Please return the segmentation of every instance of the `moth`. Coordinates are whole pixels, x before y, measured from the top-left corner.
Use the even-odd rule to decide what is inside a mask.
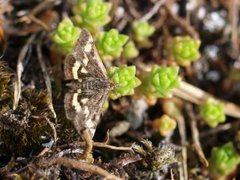
[[[108,79],[107,72],[101,60],[94,44],[93,38],[88,30],[82,29],[80,37],[75,44],[72,53],[67,55],[64,61],[64,78],[67,82],[67,92],[65,93],[64,102],[65,113],[67,118],[72,121],[77,131],[80,135],[84,130],[89,129],[92,137],[94,136],[96,128],[100,120],[101,111],[104,103],[108,96],[109,91],[113,89],[116,86]]]

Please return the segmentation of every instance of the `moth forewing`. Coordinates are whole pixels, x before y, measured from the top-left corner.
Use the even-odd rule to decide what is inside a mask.
[[[81,62],[76,59],[74,55],[75,54],[70,54],[66,56],[64,63],[64,79],[67,80],[77,79],[79,78],[78,75],[78,71],[81,65]]]
[[[90,69],[89,70],[94,67],[95,69],[95,70],[88,73],[92,73],[92,76],[96,77],[107,78],[107,73],[105,68],[94,44],[93,38],[92,37],[89,31],[85,29],[84,28],[81,32],[79,42],[78,40],[75,46],[76,49],[82,49],[82,51],[77,51],[77,54],[82,52],[85,54],[85,58],[83,58],[83,62],[89,62],[84,64],[87,66],[90,66],[86,69]]]

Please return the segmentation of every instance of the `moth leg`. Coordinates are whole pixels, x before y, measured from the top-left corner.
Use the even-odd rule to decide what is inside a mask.
[[[92,155],[93,143],[92,137],[89,129],[85,129],[82,134],[82,137],[85,142],[85,148],[83,153],[81,157],[81,158],[86,160],[87,162],[92,163],[93,163],[94,159]]]

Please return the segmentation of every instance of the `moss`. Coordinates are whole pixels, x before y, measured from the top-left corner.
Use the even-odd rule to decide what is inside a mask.
[[[8,104],[3,107],[4,111],[2,111],[2,116],[0,116],[0,138],[4,143],[4,144],[10,151],[20,155],[28,153],[39,146],[44,141],[43,137],[47,138],[51,138],[52,131],[48,123],[45,118],[51,118],[51,112],[49,108],[48,109],[49,103],[49,98],[45,91],[39,91],[28,89],[22,93],[22,97],[16,110],[13,111]]]

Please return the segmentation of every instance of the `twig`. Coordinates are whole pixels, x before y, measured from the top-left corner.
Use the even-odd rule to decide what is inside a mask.
[[[234,51],[238,52],[239,48],[238,47],[238,28],[239,14],[238,16],[239,10],[239,5],[238,0],[230,0],[230,4],[228,8],[229,12],[229,18],[231,25],[231,40],[232,46]]]
[[[104,143],[100,142],[95,142],[92,144],[96,147],[101,147],[110,149],[120,151],[132,151],[132,146],[128,147],[120,147],[122,146],[119,147],[111,145],[108,145]]]
[[[57,141],[57,132],[55,127],[53,123],[46,117],[45,118],[45,119],[51,128],[53,132],[53,136],[55,144]]]
[[[182,158],[183,170],[183,175],[182,180],[188,179],[187,168],[187,150],[186,146],[187,142],[186,137],[186,128],[184,119],[181,113],[179,111],[179,115],[176,117],[175,118],[177,119],[179,132],[180,133],[182,149],[181,154],[182,152],[182,157],[183,159]]]
[[[200,160],[206,168],[209,164],[206,158],[202,149],[201,144],[199,138],[199,132],[198,132],[196,119],[193,113],[193,109],[191,104],[187,103],[186,106],[186,108],[188,112],[188,114],[190,118],[191,129],[193,141],[193,146],[198,155]]]
[[[163,8],[161,9],[160,10],[159,14],[160,12],[160,16],[158,20],[153,24],[155,28],[156,29],[160,29],[163,25],[165,22],[167,18],[167,14],[166,16],[167,13],[165,9]]]
[[[38,18],[34,17],[36,16],[30,15],[29,14],[28,18],[35,23],[39,25],[45,30],[48,32],[52,29],[48,26],[48,25]]]
[[[28,14],[21,17],[20,20],[21,21],[26,23],[29,24],[32,22],[33,22],[39,25],[45,30],[48,32],[51,30],[51,26],[50,28],[45,22],[38,18],[36,16],[43,11],[45,11],[52,8],[52,7],[61,2],[61,0],[45,0],[35,6]]]
[[[47,147],[45,147],[37,156],[37,157],[41,157],[42,156],[46,153],[49,152],[50,149]]]
[[[93,142],[93,146],[98,147],[106,148],[119,151],[132,151],[132,149],[133,143],[130,147],[126,147],[118,146],[108,145],[109,141],[109,131],[108,131],[104,142]]]
[[[183,19],[178,16],[177,16],[174,14],[173,13],[167,5],[165,4],[164,6],[170,16],[178,25],[182,27],[184,31],[191,35],[193,38],[198,39],[199,39],[199,35],[198,34],[188,22],[184,19]]]
[[[41,42],[39,41],[37,45],[37,51],[38,61],[40,65],[41,69],[43,73],[46,86],[47,90],[50,100],[49,107],[53,114],[53,117],[56,118],[56,114],[53,106],[52,95],[52,91],[51,82],[48,74],[46,65],[43,59],[41,47]]]
[[[133,143],[130,147],[116,146],[112,145],[108,145],[107,142],[93,142],[93,146],[98,147],[106,148],[119,151],[132,151],[132,149]],[[82,142],[76,141],[78,142],[75,142],[67,145],[78,145],[82,147],[86,145],[84,144],[86,143]],[[58,148],[63,148],[67,146],[65,145],[63,145]]]
[[[28,14],[34,16],[41,12],[41,11],[45,11],[46,9],[50,9],[55,5],[60,3],[62,1],[60,0],[47,0],[43,1],[33,8],[31,12]]]
[[[130,0],[124,0],[124,1],[126,4],[127,9],[129,10],[129,14],[135,19],[139,19],[141,16],[134,8],[133,2]]]
[[[105,178],[105,179],[112,180],[122,180],[121,178],[109,173],[110,172],[108,172],[100,167],[99,167],[96,165],[84,162],[77,160],[61,157],[59,158],[49,159],[51,160],[47,161],[45,160],[38,165],[46,167],[52,166],[56,164],[61,165],[66,167],[80,170],[93,173],[101,176]]]
[[[164,4],[166,0],[160,0],[156,3],[155,4],[149,12],[139,19],[140,22],[145,21],[147,21],[153,17],[151,16],[153,16],[159,11],[160,7]]]
[[[24,66],[23,65],[24,59],[28,51],[28,49],[30,45],[34,39],[36,35],[34,34],[32,35],[28,38],[27,42],[23,47],[20,52],[17,63],[17,78],[15,82],[14,83],[14,94],[13,109],[15,110],[17,107],[21,94],[21,80],[22,74],[24,70]]]
[[[205,102],[208,98],[210,98],[214,97],[210,94],[186,82],[182,81],[179,88],[178,88],[173,91],[173,95],[186,100],[193,103],[200,105]],[[222,102],[224,106],[224,113],[232,117],[239,118],[240,118],[240,107],[237,105],[233,103],[220,100],[218,100]]]

